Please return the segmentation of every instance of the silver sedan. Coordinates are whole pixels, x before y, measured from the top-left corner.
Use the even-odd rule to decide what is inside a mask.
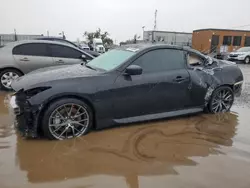
[[[52,66],[65,65],[69,65],[78,64],[92,60],[94,57],[87,53],[77,48],[73,47],[69,45],[58,42],[37,40],[30,40],[26,41],[21,41],[10,43],[0,49],[0,89],[10,90],[12,81],[23,75],[35,70],[41,68]]]

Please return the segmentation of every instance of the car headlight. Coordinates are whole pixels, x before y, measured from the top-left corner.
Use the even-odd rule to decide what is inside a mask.
[[[25,91],[25,95],[28,97],[31,97],[37,94],[46,90],[50,89],[52,87],[36,87],[38,88],[33,88]]]

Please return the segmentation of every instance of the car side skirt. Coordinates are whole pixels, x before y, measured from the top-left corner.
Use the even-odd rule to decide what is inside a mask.
[[[199,107],[201,108],[194,108],[178,110],[174,111],[161,113],[145,115],[132,117],[119,119],[114,119],[114,122],[119,124],[123,124],[130,123],[146,121],[150,120],[154,120],[168,118],[183,115],[192,114],[196,113],[201,112],[204,110],[204,107]]]

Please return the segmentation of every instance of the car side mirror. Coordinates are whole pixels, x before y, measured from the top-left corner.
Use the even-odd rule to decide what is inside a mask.
[[[140,66],[136,65],[132,65],[128,66],[125,70],[125,75],[141,75],[142,73],[142,68]]]

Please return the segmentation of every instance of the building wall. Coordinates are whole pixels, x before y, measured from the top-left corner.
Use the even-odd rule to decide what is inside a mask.
[[[162,31],[144,31],[143,38],[143,40],[153,42],[153,41],[157,43],[159,42],[162,43],[177,45],[185,45],[191,46],[192,42],[192,33],[173,32]]]
[[[205,29],[203,30],[197,30],[193,31],[192,45],[192,49],[193,48],[202,52],[209,53],[211,52],[211,48],[212,36],[214,35],[218,35],[219,37],[219,43],[216,47],[215,49],[217,53],[220,52],[221,47],[226,47],[228,53],[238,49],[239,48],[245,46],[245,37],[250,37],[250,31],[238,30],[234,30],[210,29]],[[232,36],[232,38],[231,45],[223,45],[223,42],[224,36]],[[242,37],[240,45],[236,46],[233,45],[233,41],[235,36],[240,36]]]

